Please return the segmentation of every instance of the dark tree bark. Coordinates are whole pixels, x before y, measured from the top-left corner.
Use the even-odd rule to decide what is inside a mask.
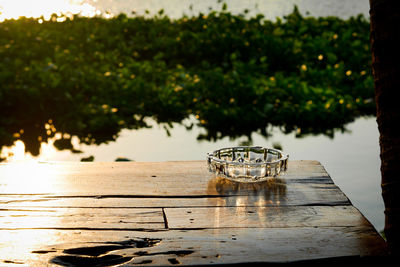
[[[400,91],[400,0],[370,0],[371,41],[372,59],[372,66],[375,88],[375,98],[377,109],[377,121],[380,134],[380,148],[382,185],[382,195],[385,206],[385,233],[389,247],[392,251],[392,253],[400,251],[400,155],[400,137],[399,133],[400,115],[400,103],[399,99]]]

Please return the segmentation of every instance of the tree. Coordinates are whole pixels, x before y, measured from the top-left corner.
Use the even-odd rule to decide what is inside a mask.
[[[385,233],[389,247],[393,253],[400,251],[400,178],[400,138],[398,125],[400,122],[400,105],[398,98],[400,87],[400,1],[396,0],[370,0],[371,41],[372,59],[372,67],[375,89],[375,98],[377,109],[377,121],[380,134],[380,146],[381,168],[382,181],[381,185],[382,189],[382,195],[385,206]]]

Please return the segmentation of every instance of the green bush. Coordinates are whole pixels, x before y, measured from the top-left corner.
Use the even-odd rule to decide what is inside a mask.
[[[0,146],[8,146],[18,139],[23,140],[28,151],[35,155],[39,153],[40,144],[60,133],[62,138],[55,143],[58,149],[73,149],[69,138],[76,136],[85,144],[98,144],[115,140],[122,128],[136,129],[147,126],[144,119],[150,117],[167,126],[172,122],[179,122],[192,115],[196,116],[198,125],[207,131],[199,138],[216,139],[228,136],[232,138],[258,131],[267,136],[267,125],[279,126],[286,133],[294,131],[299,135],[311,133],[332,135],[334,130],[362,115],[373,115],[375,111],[373,82],[370,71],[369,24],[362,15],[345,20],[334,17],[319,18],[303,17],[296,8],[288,17],[274,21],[264,20],[262,15],[250,18],[240,15],[234,15],[224,10],[208,14],[172,20],[160,13],[152,18],[119,16],[110,19],[77,17],[56,23],[57,16],[40,24],[37,19],[6,20],[0,24]]]

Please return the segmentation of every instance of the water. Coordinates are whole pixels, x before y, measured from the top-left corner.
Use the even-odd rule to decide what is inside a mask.
[[[277,17],[281,17],[293,11],[294,4],[298,6],[301,13],[306,14],[307,11],[312,16],[338,16],[344,18],[348,18],[357,14],[363,14],[368,18],[369,10],[369,0],[339,0],[335,1],[331,0],[287,0],[283,1],[271,0],[228,0],[224,1],[210,0],[204,0],[200,1],[192,0],[149,0],[145,1],[141,0],[91,0],[86,2],[95,7],[103,13],[107,11],[113,14],[117,14],[123,12],[129,14],[132,10],[141,15],[145,15],[145,11],[148,10],[150,14],[156,14],[160,9],[164,9],[165,13],[172,18],[178,18],[184,15],[192,16],[201,13],[208,13],[210,9],[216,10],[220,10],[224,2],[227,3],[228,10],[235,14],[243,13],[245,9],[249,10],[248,16],[252,16],[258,14],[264,14],[267,19],[274,19]]]
[[[146,10],[150,12],[148,15],[152,16],[162,9],[170,18],[178,18],[184,15],[191,16],[196,16],[200,13],[208,13],[210,9],[217,10],[221,10],[223,2],[227,3],[228,10],[235,14],[243,13],[245,9],[249,10],[248,16],[252,16],[258,14],[264,14],[265,18],[273,20],[277,17],[281,17],[292,12],[294,5],[297,5],[302,14],[307,14],[311,16],[337,16],[345,19],[355,15],[362,14],[367,17],[369,16],[369,0],[280,0],[249,0],[245,1],[241,0],[227,0],[223,1],[215,0],[204,0],[200,1],[192,0],[86,0],[15,0],[11,1],[5,0],[0,0],[0,21],[9,18],[18,18],[19,16],[34,17],[44,16],[45,19],[49,19],[52,13],[80,13],[86,16],[95,16],[101,13],[107,16],[118,14],[122,12],[130,15],[133,11],[140,15],[146,15]]]

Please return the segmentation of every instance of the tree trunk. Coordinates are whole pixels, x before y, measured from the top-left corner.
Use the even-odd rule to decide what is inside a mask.
[[[372,59],[372,66],[375,88],[375,98],[377,109],[377,121],[380,134],[380,148],[382,185],[382,195],[385,206],[385,233],[389,247],[393,252],[399,252],[400,242],[400,151],[400,137],[399,133],[400,113],[400,103],[399,99],[400,87],[400,0],[370,0],[371,41]]]

